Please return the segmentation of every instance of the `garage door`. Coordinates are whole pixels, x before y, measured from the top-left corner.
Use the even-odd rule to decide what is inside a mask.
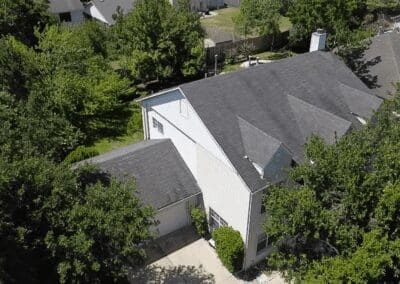
[[[160,223],[157,227],[158,231],[158,234],[160,237],[190,224],[190,219],[187,202],[183,202],[162,210],[157,213],[156,218]]]

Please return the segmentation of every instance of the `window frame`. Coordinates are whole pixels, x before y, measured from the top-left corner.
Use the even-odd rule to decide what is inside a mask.
[[[268,235],[264,233],[263,233],[259,235],[257,240],[256,253],[257,255],[265,251],[268,246]]]

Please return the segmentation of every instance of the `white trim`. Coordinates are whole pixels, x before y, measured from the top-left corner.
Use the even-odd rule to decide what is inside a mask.
[[[195,196],[202,194],[202,192],[198,192],[200,193],[196,193],[189,196],[176,202],[165,206],[159,209],[157,209],[157,212],[160,212],[174,206],[186,201],[189,199],[190,199]]]
[[[176,87],[174,88],[173,88],[161,91],[156,93],[152,95],[141,98],[135,99],[134,102],[136,102],[140,103],[149,99],[151,99],[162,95],[167,94],[173,91],[181,90],[180,87]]]

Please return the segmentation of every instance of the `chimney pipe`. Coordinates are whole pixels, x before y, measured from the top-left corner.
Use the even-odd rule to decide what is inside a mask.
[[[322,51],[326,49],[326,45],[327,35],[326,31],[323,29],[317,29],[317,31],[312,34],[310,48],[310,52],[317,51]]]

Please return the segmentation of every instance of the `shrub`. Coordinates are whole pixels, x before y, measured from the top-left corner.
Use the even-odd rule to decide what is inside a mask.
[[[208,234],[207,217],[205,212],[200,208],[194,208],[191,210],[191,214],[192,224],[194,227],[196,231],[200,236],[204,237]]]
[[[99,155],[99,152],[97,150],[83,146],[79,146],[66,157],[64,161],[69,164],[81,161],[95,156]]]
[[[244,244],[239,231],[237,231],[230,227],[222,227],[215,230],[212,235],[215,242],[216,247],[216,251],[220,259],[226,268],[231,272],[235,272],[241,270],[243,262],[244,254]]]
[[[133,110],[133,113],[127,125],[127,134],[131,135],[137,132],[142,131],[142,115],[141,110],[139,107],[135,106]]]

